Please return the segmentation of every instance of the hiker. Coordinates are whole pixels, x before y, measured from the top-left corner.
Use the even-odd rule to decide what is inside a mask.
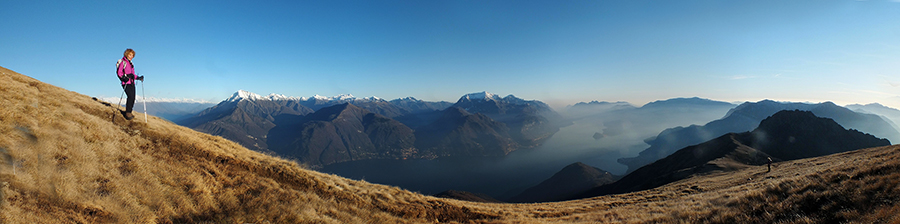
[[[771,172],[771,168],[773,160],[772,161],[771,157],[767,157],[768,171],[766,172]]]
[[[131,61],[135,55],[135,51],[129,48],[125,50],[123,58],[117,62],[117,74],[121,82],[122,87],[127,95],[126,105],[126,109],[123,113],[123,115],[128,121],[135,117],[132,114],[132,109],[134,105],[136,93],[135,84],[136,80],[143,81],[144,76],[136,76],[134,71],[134,67]]]

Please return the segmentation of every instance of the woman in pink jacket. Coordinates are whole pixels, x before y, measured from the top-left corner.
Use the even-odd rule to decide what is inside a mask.
[[[130,120],[134,117],[131,112],[134,105],[135,99],[135,83],[137,79],[143,81],[143,76],[135,76],[134,68],[131,62],[135,55],[135,51],[131,49],[127,49],[124,53],[124,57],[117,62],[117,72],[118,76],[121,81],[122,86],[127,96],[126,109],[123,114],[126,119]]]

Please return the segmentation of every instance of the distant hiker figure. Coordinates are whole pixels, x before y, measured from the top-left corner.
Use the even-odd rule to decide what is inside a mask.
[[[123,115],[128,121],[135,117],[132,114],[132,109],[134,105],[136,93],[135,84],[136,80],[140,80],[143,81],[144,76],[136,76],[134,71],[134,67],[131,61],[135,56],[135,51],[131,49],[126,49],[123,58],[117,62],[117,74],[121,82],[122,87],[127,95],[126,105],[126,109],[123,113]]]
[[[771,172],[771,168],[773,160],[772,161],[771,157],[767,157],[767,159],[768,171],[766,172]]]

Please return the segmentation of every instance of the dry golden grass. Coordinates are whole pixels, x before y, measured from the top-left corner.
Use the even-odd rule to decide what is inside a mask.
[[[556,203],[516,204],[477,203],[430,197],[393,187],[352,180],[307,170],[290,161],[251,151],[225,139],[196,132],[154,117],[145,124],[142,119],[125,121],[114,107],[93,100],[89,97],[49,85],[0,67],[0,199],[0,223],[428,223],[432,222],[489,223],[599,223],[614,222],[631,223],[654,222],[764,222],[813,223],[846,221],[863,223],[878,222],[899,223],[897,199],[900,192],[900,146],[876,148],[817,158],[779,163],[773,172],[767,174],[764,167],[752,167],[732,172],[724,172],[688,179],[651,190]]]
[[[2,198],[0,221],[7,223],[192,223],[207,221],[218,223],[352,223],[383,222],[397,223],[464,220],[491,217],[439,199],[409,192],[393,187],[371,184],[305,170],[292,162],[251,151],[225,139],[196,132],[154,117],[146,124],[140,119],[125,121],[116,109],[85,96],[43,83],[3,68],[0,73],[0,134],[0,179]]]

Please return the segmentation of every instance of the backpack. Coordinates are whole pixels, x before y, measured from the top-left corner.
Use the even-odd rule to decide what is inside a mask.
[[[125,66],[121,63],[123,63],[126,61],[122,59],[119,59],[116,64],[116,75],[122,83],[129,81],[129,78],[127,74],[123,74],[123,76],[119,76],[118,73],[120,66]]]

